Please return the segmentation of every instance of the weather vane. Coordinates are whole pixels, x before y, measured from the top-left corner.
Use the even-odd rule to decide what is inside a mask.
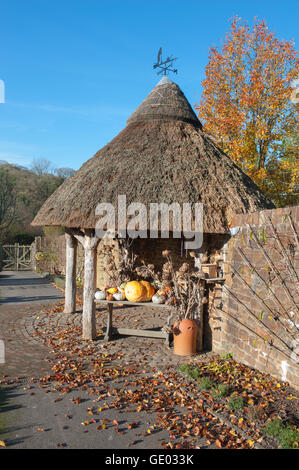
[[[162,73],[166,76],[168,72],[172,72],[177,74],[177,69],[173,69],[173,62],[178,59],[177,58],[167,57],[167,59],[163,61],[162,58],[162,48],[161,46],[158,52],[157,63],[153,64],[153,69],[161,69],[156,73],[158,74],[162,74]]]

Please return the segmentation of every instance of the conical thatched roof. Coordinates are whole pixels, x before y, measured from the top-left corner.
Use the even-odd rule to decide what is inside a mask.
[[[161,120],[165,121],[170,120],[189,122],[197,126],[201,127],[201,124],[179,87],[168,78],[165,75],[158,84],[141,104],[133,113],[127,121],[127,125],[134,122]]]
[[[128,204],[132,202],[142,202],[149,208],[150,203],[188,203],[202,202],[204,206],[204,231],[211,233],[226,233],[232,216],[238,213],[254,212],[263,209],[275,207],[258,188],[202,130],[199,121],[179,87],[170,80],[163,78],[127,121],[127,126],[108,144],[100,150],[56,190],[44,204],[33,221],[32,225],[59,225],[67,227],[94,228],[98,218],[95,214],[95,208],[99,202],[111,202],[117,209],[118,195],[126,195]]]

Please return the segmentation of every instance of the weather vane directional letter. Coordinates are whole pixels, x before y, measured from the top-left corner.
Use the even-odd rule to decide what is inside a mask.
[[[162,58],[162,50],[161,46],[158,52],[157,62],[153,66],[154,69],[161,69],[156,73],[158,74],[162,74],[167,75],[168,72],[172,72],[177,74],[177,69],[173,69],[173,62],[178,59],[177,58],[167,57],[167,59],[163,61]]]

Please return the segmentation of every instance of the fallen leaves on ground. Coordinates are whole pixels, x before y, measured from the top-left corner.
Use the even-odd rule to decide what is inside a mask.
[[[200,390],[196,381],[191,381],[172,368],[164,370],[148,366],[145,355],[137,359],[132,352],[135,362],[127,363],[127,351],[103,353],[98,342],[86,341],[81,340],[81,327],[72,325],[52,326],[41,321],[35,335],[50,348],[53,374],[42,377],[39,381],[41,386],[51,387],[51,391],[65,395],[71,392],[83,391],[95,398],[94,402],[100,402],[96,407],[86,409],[86,420],[81,423],[82,426],[91,426],[96,431],[105,431],[112,428],[119,434],[132,432],[141,425],[141,421],[134,421],[122,426],[118,420],[101,419],[101,413],[108,409],[129,413],[145,413],[153,415],[155,424],[145,429],[143,436],[147,440],[161,429],[169,433],[169,441],[161,440],[161,446],[167,449],[198,448],[209,446],[216,448],[253,448],[258,443],[266,443],[263,432],[264,424],[275,417],[287,418],[291,415],[298,418],[297,401],[298,397],[287,385],[231,359],[222,359],[216,356],[204,361],[199,356],[190,362],[200,370],[198,376],[209,378],[213,383],[229,385],[231,394],[241,399],[244,404],[242,408],[235,410],[229,408],[229,396],[214,396],[212,390]],[[63,304],[51,309],[47,314],[53,316],[63,311]],[[72,399],[73,404],[80,405],[83,400],[78,396]],[[57,402],[61,400],[61,396],[53,401]],[[72,416],[64,415],[70,420]],[[60,443],[58,447],[65,446]]]

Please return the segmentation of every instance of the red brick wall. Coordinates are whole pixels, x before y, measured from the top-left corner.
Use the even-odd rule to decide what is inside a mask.
[[[299,337],[298,333],[299,323],[298,309],[299,305],[298,278],[299,265],[298,236],[294,232],[289,217],[298,233],[299,206],[280,209],[268,210],[252,214],[236,216],[232,222],[232,229],[239,232],[232,236],[223,249],[225,283],[222,289],[218,286],[215,299],[210,302],[214,305],[210,308],[209,321],[212,338],[212,349],[217,352],[232,353],[235,359],[290,383],[295,388],[299,389]],[[254,234],[258,237],[256,241]]]
[[[171,256],[175,268],[179,268],[184,262],[189,262],[190,264],[193,262],[191,257],[186,255],[186,250],[184,250],[183,245],[181,239],[175,238],[163,239],[165,238],[160,238],[154,239],[147,238],[143,239],[135,239],[133,246],[134,253],[138,255],[139,259],[146,264],[153,264],[156,271],[161,271],[162,267],[165,262],[165,259],[162,255],[162,251],[167,250],[171,250]]]
[[[36,237],[35,241],[36,243],[36,252],[42,252],[42,256],[36,260],[36,267],[39,271],[48,272],[52,274],[65,275],[65,264],[66,250],[64,230],[59,227],[45,227],[43,230],[44,234],[40,237]],[[84,272],[84,251],[82,246],[78,242],[77,255],[77,279],[83,280]]]

